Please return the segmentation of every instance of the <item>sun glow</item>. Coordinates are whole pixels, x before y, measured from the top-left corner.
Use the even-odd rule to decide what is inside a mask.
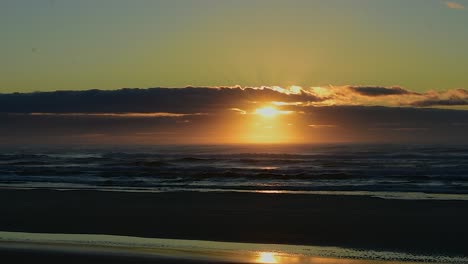
[[[265,107],[259,108],[255,110],[255,114],[265,117],[270,118],[272,118],[279,115],[288,114],[292,113],[292,111],[282,111],[272,106],[267,106]]]
[[[265,104],[260,107],[250,112],[250,111],[243,115],[243,122],[242,129],[239,133],[240,139],[243,143],[256,143],[261,144],[284,143],[288,143],[295,142],[298,138],[296,137],[295,128],[287,124],[289,124],[296,119],[298,115],[294,115],[295,111],[283,110],[280,108],[270,104]]]
[[[277,116],[280,112],[280,111],[273,107],[262,107],[264,108],[260,108],[256,109],[255,113],[265,117],[273,117]]]
[[[274,253],[270,252],[261,252],[258,257],[257,259],[257,263],[278,263],[278,261]]]

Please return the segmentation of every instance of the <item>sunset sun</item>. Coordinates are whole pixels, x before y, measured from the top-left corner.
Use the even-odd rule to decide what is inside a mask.
[[[263,117],[272,118],[276,116],[285,114],[289,114],[292,112],[290,111],[282,111],[277,109],[277,108],[270,106],[265,106],[267,107],[257,108],[254,113]]]
[[[273,107],[262,107],[264,108],[260,108],[256,109],[255,113],[264,117],[274,117],[281,113],[280,112],[280,111]]]

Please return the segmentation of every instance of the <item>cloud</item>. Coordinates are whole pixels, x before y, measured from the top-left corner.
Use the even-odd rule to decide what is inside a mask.
[[[464,98],[466,99],[459,98],[453,97],[455,98],[443,99],[427,99],[419,101],[416,101],[411,104],[413,106],[421,107],[442,106],[457,106],[468,105],[468,99]]]
[[[454,9],[465,9],[465,6],[459,3],[451,1],[445,1],[445,5],[449,8]]]
[[[31,113],[26,113],[34,116],[57,116],[80,117],[109,117],[132,118],[147,118],[168,117],[183,117],[197,115],[205,115],[202,113],[185,114],[175,113],[162,112],[152,113],[38,113],[35,112]]]
[[[369,86],[332,86],[328,87],[319,87],[320,94],[325,95],[315,102],[309,102],[309,105],[319,106],[334,105],[353,105],[376,106],[411,107],[454,107],[468,105],[468,90],[464,89],[455,89],[439,91],[416,92],[397,86],[391,87]],[[319,88],[309,88],[316,91]]]
[[[406,107],[455,107],[468,105],[468,90],[462,89],[456,89],[441,91],[416,92],[397,86],[392,87],[344,85],[346,86],[331,86],[302,88],[295,85],[291,88],[271,87],[199,87],[175,88],[126,89],[105,91],[101,90],[44,92],[26,93],[0,94],[0,113],[25,113],[39,115],[66,114],[72,116],[83,115],[117,117],[181,117],[185,115],[208,115],[223,112],[252,113],[259,108],[273,105],[281,111],[290,111],[301,112],[310,107],[340,105]]]
[[[369,87],[353,86],[349,86],[349,90],[350,89],[357,93],[361,95],[373,97],[374,96],[399,95],[416,94],[418,93],[411,92],[400,87]]]
[[[276,106],[282,110],[294,111],[295,113],[278,117],[274,119],[267,119],[251,114],[241,114],[244,108],[232,109],[225,109],[225,105],[206,106],[217,111],[202,115],[192,114],[163,115],[157,114],[132,114],[103,112],[99,113],[56,112],[52,113],[0,113],[0,144],[73,144],[182,144],[191,143],[202,144],[237,143],[244,138],[259,135],[273,133],[282,133],[299,138],[301,142],[432,142],[468,143],[468,125],[468,111],[413,107],[403,107],[335,105],[330,106],[298,105]],[[462,92],[452,90],[453,94]],[[187,106],[191,101],[186,101]]]
[[[231,110],[237,112],[241,114],[247,114],[247,111],[237,108],[231,108],[228,110]]]
[[[315,124],[311,124],[309,125],[308,126],[308,127],[317,128],[334,128],[338,126],[334,125],[329,125]]]
[[[322,99],[306,91],[290,90],[277,87],[188,87],[186,88],[172,88],[126,89],[107,91],[102,90],[72,91],[41,92],[22,94],[18,93],[10,94],[0,94],[0,112],[19,113],[134,113],[156,113],[160,112],[178,114],[209,113],[235,108],[245,109],[250,108],[256,103],[276,101],[283,102],[314,102]]]
[[[421,100],[416,100],[410,103],[410,106],[421,107],[447,106],[459,106],[468,105],[468,91],[464,89],[454,89],[452,90],[443,91],[435,92],[428,92],[421,96]]]
[[[331,85],[327,87],[317,87],[305,88],[303,89],[310,92],[321,99],[314,102],[309,102],[309,105],[321,106],[328,105],[370,105],[393,106],[410,105],[410,103],[418,99],[421,100],[422,94],[397,86],[386,87],[380,86],[372,86],[368,85],[362,86],[351,85],[339,86],[333,86]]]
[[[84,142],[101,142],[156,143],[200,143],[227,142],[236,143],[239,137],[246,134],[251,129],[260,134],[266,134],[272,131],[255,130],[259,127],[274,127],[255,114],[256,109],[272,106],[283,113],[291,113],[277,118],[285,120],[283,126],[275,127],[275,131],[293,133],[302,140],[330,142],[339,141],[365,142],[406,140],[411,141],[441,141],[445,140],[461,142],[467,141],[468,126],[456,126],[452,124],[468,124],[468,111],[450,111],[433,107],[455,108],[468,105],[468,89],[457,89],[438,91],[416,92],[397,86],[386,87],[367,85],[359,85],[331,86],[320,87],[297,87],[292,88],[270,87],[204,87],[170,88],[70,91],[0,94],[0,140],[6,142],[47,142],[47,137],[52,142],[78,142],[78,138]],[[101,135],[91,137],[82,135]]]

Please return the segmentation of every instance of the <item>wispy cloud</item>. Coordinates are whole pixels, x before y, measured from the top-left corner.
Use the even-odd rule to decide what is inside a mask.
[[[379,96],[396,95],[397,95],[418,94],[404,89],[400,87],[365,87],[353,86],[349,86],[349,90],[350,89],[357,93],[361,95],[373,97]]]
[[[150,118],[155,117],[153,118],[162,117],[182,117],[196,115],[205,115],[202,113],[183,114],[177,113],[162,112],[152,113],[49,113],[33,112],[28,115],[43,116],[64,116],[87,117],[116,117],[123,118],[121,117],[128,118]]]
[[[241,114],[247,114],[247,111],[237,108],[231,108],[227,110],[231,110],[237,112]]]
[[[440,91],[415,92],[401,87],[359,86],[332,86],[328,87],[321,87],[321,93],[314,93],[316,88],[304,88],[321,99],[314,102],[304,103],[304,106],[311,105],[315,106],[338,105],[351,105],[374,106],[419,107],[451,107],[464,106],[468,105],[468,90],[464,89],[455,89]],[[319,94],[323,94],[326,90],[326,96],[320,97]]]
[[[335,128],[338,126],[334,125],[330,125],[316,124],[311,124],[309,125],[308,126],[308,127],[317,128]]]
[[[446,1],[444,2],[447,7],[453,9],[465,9],[465,6],[459,3],[451,1]]]

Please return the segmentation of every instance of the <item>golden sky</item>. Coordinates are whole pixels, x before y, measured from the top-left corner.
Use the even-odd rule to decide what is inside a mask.
[[[468,1],[416,0],[319,0],[315,1],[301,0],[284,1],[276,0],[226,0],[168,1],[84,0],[80,1],[22,0],[0,2],[0,33],[2,41],[0,49],[0,92],[19,92],[65,90],[105,89],[161,87],[210,86],[283,86],[299,85],[305,87],[335,85],[401,86],[414,91],[443,90],[467,87],[468,50],[468,10],[464,9]]]

